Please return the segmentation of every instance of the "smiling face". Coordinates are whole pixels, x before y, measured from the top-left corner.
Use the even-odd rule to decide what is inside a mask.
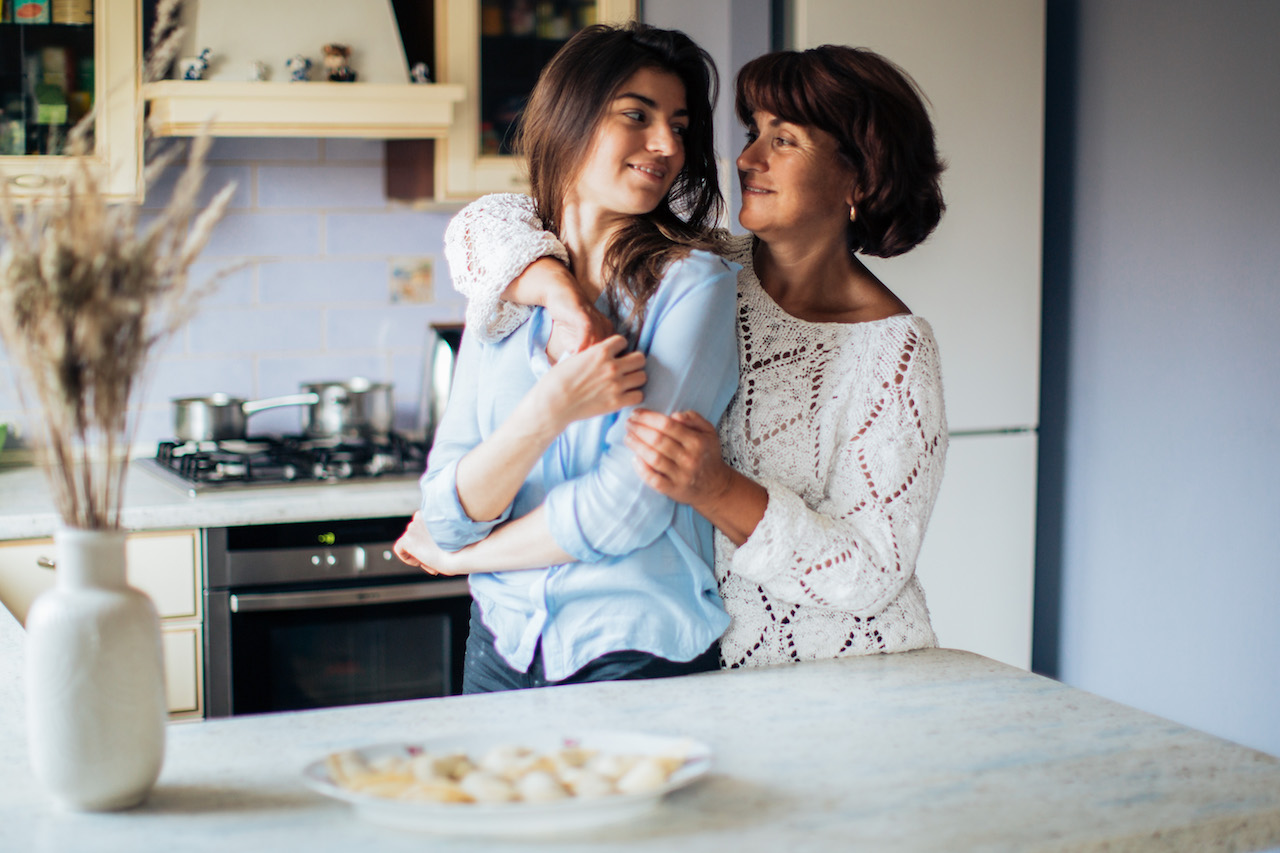
[[[566,203],[592,208],[601,215],[633,216],[653,211],[667,194],[685,162],[684,137],[689,123],[684,84],[674,74],[647,68],[636,72],[625,81],[605,111],[581,169],[574,180]]]
[[[767,242],[793,235],[811,239],[819,233],[846,229],[854,194],[854,175],[839,157],[835,137],[821,129],[785,121],[766,111],[756,110],[747,129],[747,142],[737,161],[742,192],[741,225]]]

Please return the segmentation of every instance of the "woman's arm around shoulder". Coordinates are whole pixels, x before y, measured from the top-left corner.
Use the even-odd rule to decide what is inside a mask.
[[[444,246],[455,289],[468,299],[467,322],[484,343],[500,340],[524,322],[530,310],[527,306],[502,300],[503,292],[528,266],[543,257],[554,258],[563,263],[568,263],[568,252],[555,235],[545,229],[537,214],[535,202],[529,196],[511,193],[498,193],[485,196],[469,204],[453,217],[445,231]]]
[[[540,221],[532,198],[518,194],[491,194],[471,203],[452,219],[445,233],[445,250],[456,289],[468,299],[467,322],[485,343],[502,339],[527,319],[531,306],[546,307],[555,324],[549,347],[556,357],[581,350],[610,336],[613,328],[582,291],[567,265],[569,257],[564,245]]]

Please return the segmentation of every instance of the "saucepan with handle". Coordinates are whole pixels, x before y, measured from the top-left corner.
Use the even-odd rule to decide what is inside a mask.
[[[362,377],[356,377],[348,380],[307,382],[302,384],[303,396],[315,398],[303,413],[303,433],[310,438],[383,439],[391,432],[395,415],[392,383],[378,382]]]
[[[246,438],[247,418],[251,415],[264,410],[288,406],[312,406],[320,400],[316,393],[304,393],[263,399],[252,401],[219,393],[206,396],[172,399],[174,407],[174,433],[177,440],[192,442],[222,441]]]

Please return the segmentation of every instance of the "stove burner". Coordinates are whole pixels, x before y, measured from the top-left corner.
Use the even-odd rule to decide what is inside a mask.
[[[393,433],[382,439],[372,440],[312,439],[301,436],[288,436],[216,442],[161,442],[153,463],[196,487],[267,485],[288,483],[358,480],[389,476],[417,476],[425,469],[426,445]]]

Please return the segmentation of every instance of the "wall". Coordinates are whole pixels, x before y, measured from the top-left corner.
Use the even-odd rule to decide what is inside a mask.
[[[720,167],[721,189],[727,204],[727,227],[735,233],[746,233],[736,221],[742,200],[734,161],[745,140],[745,135],[734,110],[734,79],[742,64],[770,50],[770,1],[764,0],[643,0],[642,19],[650,25],[684,31],[712,56],[720,76],[720,97],[715,106],[715,138]]]
[[[252,398],[297,393],[299,382],[364,377],[394,382],[399,428],[416,427],[423,347],[429,322],[461,320],[464,305],[452,290],[442,252],[442,236],[451,213],[414,211],[385,201],[381,141],[296,139],[222,139],[212,147],[206,196],[233,180],[239,185],[230,211],[215,232],[195,271],[198,281],[221,269],[233,268],[189,326],[159,356],[140,411],[138,442],[152,442],[171,436],[170,397],[221,392]],[[397,266],[411,268],[421,259],[434,261],[434,280],[427,283],[426,303],[397,297],[392,273]],[[249,420],[251,431],[297,432],[299,409],[265,411]],[[0,422],[21,420],[18,405],[0,352]],[[152,210],[163,204],[172,180],[153,186],[145,203]]]
[[[1280,380],[1280,85],[1280,4],[1258,0],[1205,4],[1190,0],[1076,0],[1050,4],[1048,154],[1043,447],[1056,479],[1041,496],[1042,550],[1036,665],[1066,682],[1280,756]]]

